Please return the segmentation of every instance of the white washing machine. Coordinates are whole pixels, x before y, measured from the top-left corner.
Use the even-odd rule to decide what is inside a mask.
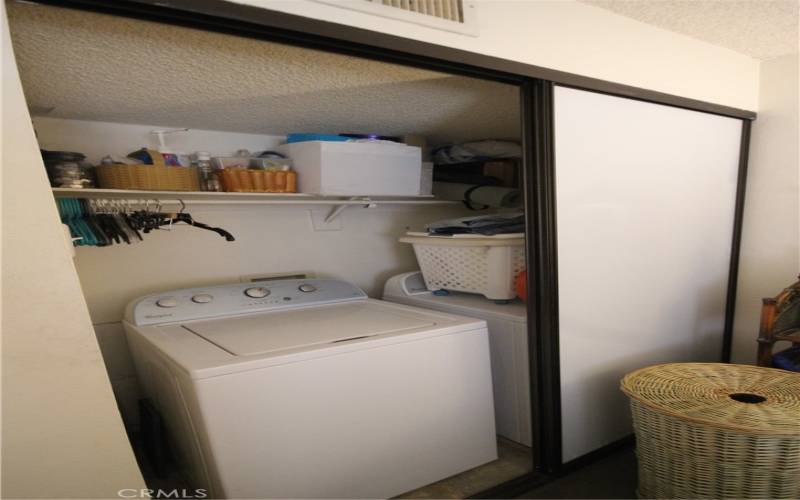
[[[389,301],[482,319],[487,322],[490,342],[495,414],[498,434],[528,447],[532,444],[527,328],[527,316],[525,304],[518,300],[505,304],[498,304],[480,295],[450,291],[447,295],[436,295],[427,289],[420,272],[410,272],[391,277],[385,285],[383,299]]]
[[[337,280],[284,280],[177,290],[144,297],[129,304],[124,325],[144,391],[163,417],[178,461],[194,487],[208,489],[211,497],[246,498],[388,498],[497,459],[488,337],[484,321],[370,299],[356,286]]]

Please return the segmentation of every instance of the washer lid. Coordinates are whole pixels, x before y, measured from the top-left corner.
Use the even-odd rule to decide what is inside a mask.
[[[437,337],[454,334],[486,334],[486,321],[372,299],[358,300],[284,310],[152,325],[134,325],[126,320],[123,324],[131,342],[150,346],[171,361],[191,378],[196,380],[299,362],[311,362],[315,359],[340,355],[362,350],[387,348],[398,343],[429,341]]]
[[[370,302],[355,302],[335,305],[274,312],[269,314],[234,317],[187,323],[181,326],[235,356],[248,356],[273,353],[286,350],[328,344],[372,336],[398,333],[432,326],[436,324],[431,318],[398,310],[388,310],[374,305]]]

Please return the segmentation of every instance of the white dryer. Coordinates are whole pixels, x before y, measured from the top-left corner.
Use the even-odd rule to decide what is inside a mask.
[[[499,435],[528,446],[532,444],[531,425],[530,388],[527,333],[527,317],[525,305],[519,299],[506,304],[498,304],[480,295],[456,292],[450,292],[445,295],[437,295],[427,289],[419,271],[401,274],[390,278],[385,285],[383,299],[389,301],[482,319],[488,323],[491,352],[494,400],[497,431]]]
[[[284,280],[257,284],[250,283],[177,290],[144,297],[129,304],[124,325],[143,388],[164,419],[177,458],[194,487],[208,489],[211,497],[248,498],[388,498],[497,459],[488,337],[483,321],[370,299],[356,286],[337,280]]]

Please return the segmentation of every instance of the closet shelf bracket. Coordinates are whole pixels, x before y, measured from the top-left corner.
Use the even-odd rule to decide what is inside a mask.
[[[346,208],[350,206],[355,206],[350,204],[340,204],[335,206],[326,217],[324,221],[326,224],[330,223],[336,219]],[[373,202],[368,198],[360,197],[352,197],[347,200],[350,201],[363,201],[364,203],[363,208],[375,208],[378,204]]]

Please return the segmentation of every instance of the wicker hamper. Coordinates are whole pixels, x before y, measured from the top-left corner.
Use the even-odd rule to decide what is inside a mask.
[[[751,366],[714,363],[678,363],[653,366],[630,373],[622,380],[621,388],[630,398],[636,436],[639,477],[638,494],[640,498],[723,498],[800,499],[800,374],[781,370]]]

